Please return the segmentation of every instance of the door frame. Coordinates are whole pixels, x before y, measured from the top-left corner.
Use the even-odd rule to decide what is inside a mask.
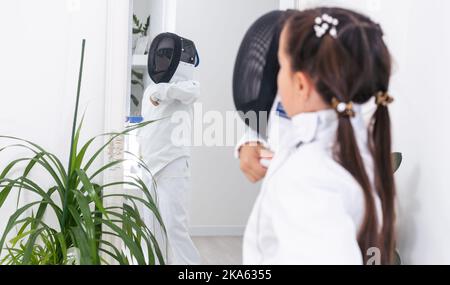
[[[125,95],[129,93],[131,82],[131,49],[130,45],[131,39],[131,34],[132,0],[108,0],[108,11],[106,33],[107,33],[106,54],[105,100],[105,119],[104,123],[106,132],[122,130],[125,124],[127,113],[127,106],[129,102],[128,96]]]
[[[131,31],[132,4],[132,0],[107,0],[106,46],[105,55],[106,59],[105,68],[105,88],[104,133],[122,132],[124,128],[130,99],[125,95],[130,93],[131,79],[131,47],[129,43],[131,42]],[[105,165],[114,160],[123,159],[124,142],[123,137],[114,141],[107,150],[104,160]],[[123,181],[124,177],[124,173],[122,165],[105,171],[103,178],[104,185],[118,181]],[[120,198],[116,198],[108,201],[105,206],[107,207],[122,206],[124,201]],[[118,238],[108,237],[108,241],[114,245],[119,249],[123,249],[124,245]],[[123,187],[110,187],[111,194],[123,193]],[[112,258],[105,254],[103,257],[109,264],[115,264]],[[105,136],[105,144],[110,138],[110,136]]]

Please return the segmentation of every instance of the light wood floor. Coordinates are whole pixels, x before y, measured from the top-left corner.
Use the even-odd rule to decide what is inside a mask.
[[[193,240],[199,251],[202,257],[203,261],[203,265],[242,265],[242,237],[193,237]]]

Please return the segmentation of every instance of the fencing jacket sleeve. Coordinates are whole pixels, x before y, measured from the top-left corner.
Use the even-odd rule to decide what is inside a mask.
[[[198,99],[200,95],[200,83],[196,81],[188,80],[190,81],[184,81],[173,83],[162,83],[158,84],[158,87],[147,91],[147,92],[151,92],[150,98],[159,103],[169,104],[176,100],[184,104],[189,105],[195,103]]]

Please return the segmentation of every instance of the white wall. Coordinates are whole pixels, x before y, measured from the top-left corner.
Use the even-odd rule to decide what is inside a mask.
[[[201,63],[197,76],[201,84],[202,94],[200,101],[203,105],[204,112],[211,110],[223,112],[235,110],[232,98],[232,74],[235,60],[240,43],[246,31],[255,20],[266,12],[279,8],[279,0],[177,0],[176,33],[195,41],[201,57]],[[240,174],[238,161],[233,158],[233,149],[229,147],[198,147],[193,149],[192,168],[193,187],[191,209],[191,223],[194,228],[194,233],[199,231],[205,233],[205,227],[212,227],[212,231],[218,234],[225,233],[237,233],[241,232],[246,223],[259,189],[259,185],[252,185]]]
[[[154,17],[156,16],[161,13],[155,13],[155,11],[151,11],[151,5],[157,1],[151,0],[133,0],[133,11],[136,16],[143,21],[145,20],[147,16],[151,13],[153,18]]]
[[[174,22],[172,18],[176,17],[176,0],[133,0],[134,12],[140,20],[145,20],[150,13],[151,17],[150,30],[149,34],[150,38],[154,38],[157,35],[162,32],[174,32],[173,30]]]
[[[70,137],[81,48],[81,38],[87,38],[85,69],[82,93],[81,112],[88,106],[83,139],[103,132],[104,124],[105,49],[106,44],[107,0],[81,0],[79,8],[69,9],[64,0],[11,0],[0,2],[0,33],[2,37],[0,47],[0,134],[19,136],[35,142],[58,155],[66,163],[70,146]],[[19,152],[13,152],[8,155],[0,154],[0,167],[5,166],[6,162],[17,156]],[[12,200],[0,212],[0,217],[6,217],[16,206]],[[36,173],[43,186],[49,186],[48,178]],[[3,218],[0,221],[0,234],[7,220]],[[0,141],[0,147],[9,143],[5,141]]]
[[[391,38],[393,38],[394,28],[397,35],[402,35],[398,41],[403,41],[402,45],[394,46],[397,68],[393,88],[398,101],[393,110],[394,118],[396,148],[404,153],[405,160],[398,177],[398,186],[400,205],[400,246],[406,261],[415,264],[450,264],[450,245],[449,241],[450,231],[450,182],[448,178],[449,168],[447,160],[450,156],[450,129],[446,126],[450,119],[448,108],[450,104],[450,93],[448,88],[450,59],[450,35],[448,31],[447,14],[450,10],[450,2],[442,0],[414,0],[408,1],[409,7],[396,3],[392,9],[407,12],[402,17],[398,18],[399,13],[392,13],[390,18],[386,20],[386,28],[392,29]],[[396,24],[402,22],[404,29],[400,29]]]
[[[449,169],[447,160],[450,156],[450,130],[446,125],[450,120],[450,113],[447,108],[450,104],[450,93],[448,88],[450,59],[450,34],[448,30],[447,14],[450,10],[450,2],[445,0],[421,0],[399,1],[377,0],[337,0],[333,1],[307,0],[300,0],[301,7],[308,7],[318,5],[335,5],[353,8],[370,15],[381,24],[386,34],[386,39],[395,61],[394,76],[391,91],[396,100],[391,110],[394,129],[394,150],[404,153],[404,162],[396,177],[399,196],[399,247],[405,264],[450,264],[450,212],[449,208],[450,198],[450,181],[448,177]]]

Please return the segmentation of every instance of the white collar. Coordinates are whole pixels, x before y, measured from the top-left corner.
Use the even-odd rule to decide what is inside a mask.
[[[335,134],[338,123],[338,116],[335,110],[331,109],[309,113],[302,113],[291,118],[292,129],[292,133],[290,137],[290,146],[294,146],[296,145],[310,143],[316,140],[324,137],[328,137]],[[358,105],[354,107],[356,115],[352,120],[352,124],[356,127],[365,127],[362,115],[362,107]]]

